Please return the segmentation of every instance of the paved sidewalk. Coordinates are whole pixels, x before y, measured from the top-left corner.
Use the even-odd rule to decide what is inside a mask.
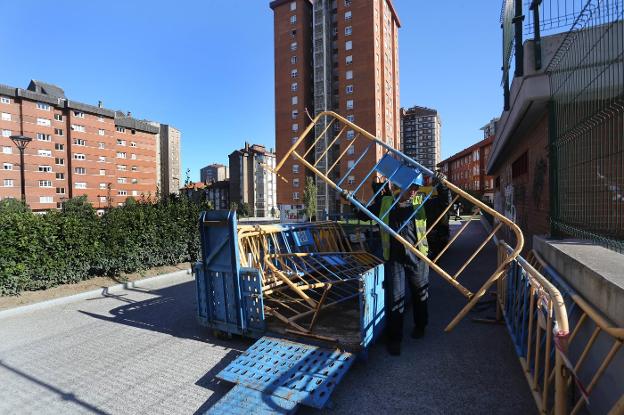
[[[170,286],[152,284],[146,289],[130,289],[104,298],[99,297],[7,318],[0,319],[0,413],[63,413],[129,414],[144,413],[186,414],[204,411],[228,391],[232,385],[215,380],[214,376],[252,342],[239,339],[228,341],[217,340],[195,322],[195,287],[189,276]],[[402,357],[388,357],[382,343],[373,347],[366,362],[357,362],[333,394],[334,408],[320,413],[350,414],[417,413],[534,413],[536,409],[504,326],[473,323],[468,317],[452,333],[444,333],[443,328],[465,302],[460,293],[436,276],[432,275],[430,326],[426,338],[417,341],[406,337]],[[466,230],[472,238],[460,238],[444,259],[451,268],[463,264],[463,245],[479,244],[483,229],[475,220]],[[495,252],[493,246],[486,252],[489,261],[481,259],[467,269],[466,281],[471,288],[483,279],[486,262],[494,266]],[[493,305],[477,315],[493,316]],[[319,411],[303,409],[299,413],[312,414]]]

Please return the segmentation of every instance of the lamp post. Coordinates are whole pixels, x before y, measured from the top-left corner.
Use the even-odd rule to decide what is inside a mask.
[[[24,203],[26,202],[25,189],[25,179],[24,156],[24,151],[27,146],[32,140],[32,138],[21,135],[14,135],[9,137],[19,150],[20,154],[20,167],[21,189],[21,199]]]

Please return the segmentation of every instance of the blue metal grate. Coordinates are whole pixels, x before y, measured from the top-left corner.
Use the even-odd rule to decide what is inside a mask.
[[[320,409],[324,407],[334,389],[354,361],[354,357],[351,353],[308,345],[270,337],[263,337],[219,373],[217,377],[261,392]]]
[[[265,415],[272,414],[293,414],[298,403],[275,396],[265,394],[259,391],[245,387],[241,385],[236,385],[222,398],[217,403],[204,413],[206,415],[236,415],[259,414]]]

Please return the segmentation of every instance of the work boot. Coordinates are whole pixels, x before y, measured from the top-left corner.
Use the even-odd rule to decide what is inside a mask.
[[[423,327],[414,327],[411,333],[411,338],[415,339],[419,339],[424,337],[425,333],[425,328]]]
[[[386,346],[387,348],[388,353],[393,356],[400,356],[401,352],[401,346],[400,342],[393,341],[389,341]]]

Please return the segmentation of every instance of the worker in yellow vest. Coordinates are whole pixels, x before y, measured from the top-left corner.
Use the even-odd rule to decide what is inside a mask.
[[[386,262],[384,267],[385,271],[384,287],[385,291],[387,349],[391,355],[400,355],[403,332],[403,316],[405,308],[405,300],[406,280],[410,285],[414,306],[414,327],[412,331],[412,338],[422,337],[428,321],[427,307],[428,291],[428,265],[410,250],[382,229],[380,229],[383,258]],[[418,246],[418,250],[426,256],[428,248],[425,236],[426,228],[426,218],[423,206],[413,218],[414,209],[423,201],[415,196],[419,185],[415,184],[404,194],[399,202],[395,204],[395,199],[400,190],[393,196],[388,192],[376,199],[369,209],[373,213],[377,215],[392,229],[397,230],[406,222],[399,234],[414,246]]]

